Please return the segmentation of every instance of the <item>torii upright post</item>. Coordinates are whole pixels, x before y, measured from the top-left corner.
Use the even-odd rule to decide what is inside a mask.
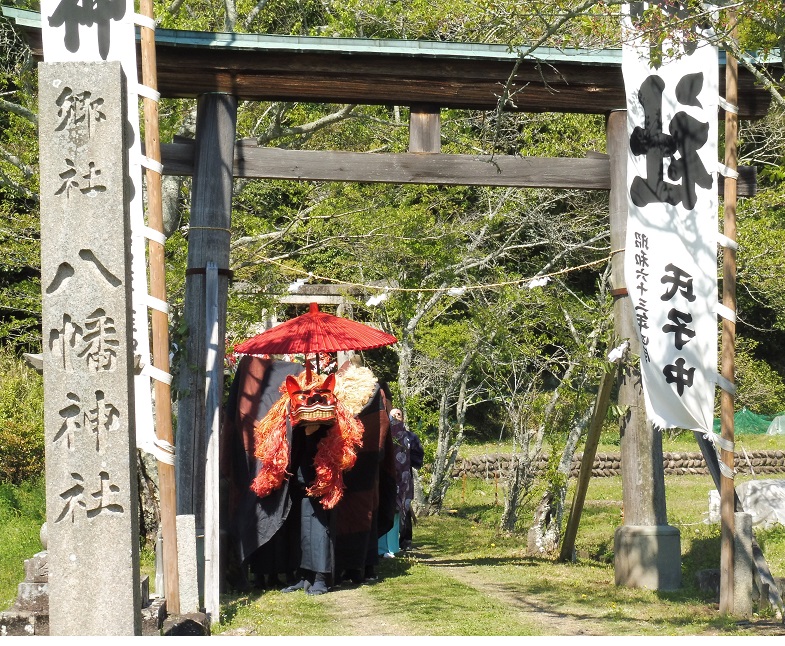
[[[203,536],[205,524],[206,408],[206,388],[205,369],[207,354],[206,309],[206,268],[209,263],[215,263],[218,276],[218,344],[222,349],[225,336],[228,291],[232,189],[237,110],[237,98],[229,94],[215,93],[200,96],[197,109],[196,143],[186,278],[185,306],[183,316],[189,333],[185,341],[186,358],[180,365],[180,386],[182,394],[179,400],[177,438],[177,514],[194,515],[197,535]],[[200,575],[200,593],[204,590],[203,551],[197,541]],[[218,370],[216,382],[211,384],[220,394],[223,390],[223,370]]]
[[[614,541],[614,555],[615,581],[617,585],[663,590],[679,589],[681,582],[680,534],[678,529],[667,524],[661,437],[647,420],[639,365],[628,360],[620,368],[621,383],[617,401],[627,409],[620,426],[624,525],[616,530]],[[622,250],[613,256],[614,326],[618,337],[629,342],[629,353],[640,356],[640,344],[636,329],[634,313],[624,279],[623,263],[627,224],[627,162],[629,142],[627,131],[627,110],[620,110],[610,113],[607,124],[607,147],[610,158],[611,186],[609,207],[612,251]]]

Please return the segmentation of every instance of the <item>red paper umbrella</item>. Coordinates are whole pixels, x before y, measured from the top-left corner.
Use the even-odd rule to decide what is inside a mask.
[[[311,303],[309,312],[274,327],[235,346],[235,352],[245,354],[287,354],[321,352],[335,352],[345,350],[364,350],[378,348],[394,343],[398,340],[393,336],[369,326],[320,311],[316,303]]]

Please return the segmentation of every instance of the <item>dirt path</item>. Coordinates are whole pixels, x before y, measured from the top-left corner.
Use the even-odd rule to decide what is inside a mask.
[[[530,595],[508,583],[501,583],[492,579],[487,571],[480,567],[449,565],[439,563],[438,559],[425,559],[420,561],[430,567],[438,568],[440,572],[495,599],[517,613],[522,621],[542,628],[544,634],[551,636],[608,636],[608,625],[601,617],[587,613],[571,612],[542,603],[542,600]],[[737,625],[750,636],[764,636],[785,635],[785,625],[779,620],[757,619],[753,621],[739,621]],[[716,630],[707,632],[705,636],[723,634]],[[633,626],[630,634],[636,634]]]
[[[507,583],[501,583],[490,578],[487,569],[469,566],[444,565],[439,563],[437,559],[425,559],[420,562],[438,569],[440,573],[450,576],[462,584],[473,588],[505,605],[517,614],[522,623],[538,627],[546,634],[552,636],[597,636],[608,635],[600,623],[592,623],[594,617],[587,615],[570,614],[545,605],[538,599]]]
[[[364,586],[342,588],[335,588],[328,594],[321,597],[325,606],[335,618],[340,634],[348,636],[409,636],[413,634],[405,623],[398,621],[368,594]]]
[[[440,568],[440,571],[454,578],[463,584],[474,588],[491,597],[512,609],[520,616],[522,621],[542,629],[545,634],[553,636],[575,636],[579,635],[598,636],[608,634],[598,626],[592,625],[592,617],[587,615],[581,616],[565,613],[543,604],[535,597],[527,596],[519,589],[514,589],[508,584],[496,582],[487,578],[480,568],[458,566],[458,567]]]
[[[418,563],[477,591],[486,597],[506,607],[512,624],[531,627],[543,635],[556,637],[567,636],[580,636],[637,635],[641,629],[651,630],[648,620],[643,617],[631,617],[623,625],[609,620],[603,614],[608,610],[603,606],[552,603],[547,596],[534,593],[528,588],[509,581],[500,581],[494,577],[493,568],[462,563],[421,552],[412,552]],[[412,624],[403,616],[397,616],[373,591],[372,584],[360,586],[347,585],[333,588],[330,593],[316,598],[330,620],[325,626],[328,634],[351,636],[388,636],[407,637],[424,634],[413,630]],[[781,621],[756,618],[750,622],[737,622],[737,635],[752,636],[785,636],[785,626]],[[221,634],[228,635],[247,635],[254,634],[250,628],[237,626]],[[705,628],[703,636],[724,635],[721,625],[714,628]],[[384,585],[384,578],[378,584]]]

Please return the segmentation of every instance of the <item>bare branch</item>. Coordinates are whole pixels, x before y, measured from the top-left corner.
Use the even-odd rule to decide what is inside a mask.
[[[26,119],[36,126],[38,125],[38,119],[37,114],[26,108],[16,103],[10,102],[4,99],[0,98],[0,109],[8,111]]]
[[[173,15],[177,13],[183,4],[184,0],[174,0],[167,10],[169,14]]]
[[[31,179],[35,174],[35,168],[32,167],[24,163],[16,156],[9,153],[1,148],[0,149],[0,157],[14,166],[24,175],[25,179]]]
[[[268,131],[257,138],[257,144],[262,145],[267,144],[276,139],[287,136],[309,136],[318,131],[343,120],[350,116],[352,111],[357,106],[352,104],[343,106],[340,110],[308,123],[292,127],[285,127],[280,123],[287,104],[281,103],[277,110],[273,122]]]
[[[243,24],[245,29],[249,30],[251,25],[256,17],[267,4],[268,0],[259,0],[252,10],[250,11]]]
[[[25,186],[11,179],[0,169],[0,186],[5,186],[26,199],[38,202],[39,199],[38,194],[31,191]]]

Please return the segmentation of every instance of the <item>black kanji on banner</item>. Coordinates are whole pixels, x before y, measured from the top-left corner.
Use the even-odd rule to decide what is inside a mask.
[[[99,54],[102,60],[106,60],[110,49],[110,22],[122,19],[126,11],[126,0],[61,0],[48,20],[51,27],[65,26],[64,44],[69,52],[74,53],[80,49],[79,26],[91,27],[95,24],[97,28]]]
[[[675,114],[669,124],[669,134],[663,132],[662,99],[666,84],[659,75],[651,75],[642,83],[638,92],[638,99],[644,110],[644,125],[635,127],[630,137],[630,150],[635,155],[646,155],[647,177],[634,177],[630,190],[631,201],[637,206],[642,207],[654,202],[665,203],[673,206],[681,204],[688,210],[692,210],[697,202],[696,185],[709,190],[713,185],[713,177],[706,169],[698,153],[708,140],[709,124],[699,120],[682,111]],[[676,100],[682,105],[701,107],[698,97],[703,86],[703,72],[682,76],[675,89]],[[665,165],[668,161],[667,175],[671,182],[665,180]]]

